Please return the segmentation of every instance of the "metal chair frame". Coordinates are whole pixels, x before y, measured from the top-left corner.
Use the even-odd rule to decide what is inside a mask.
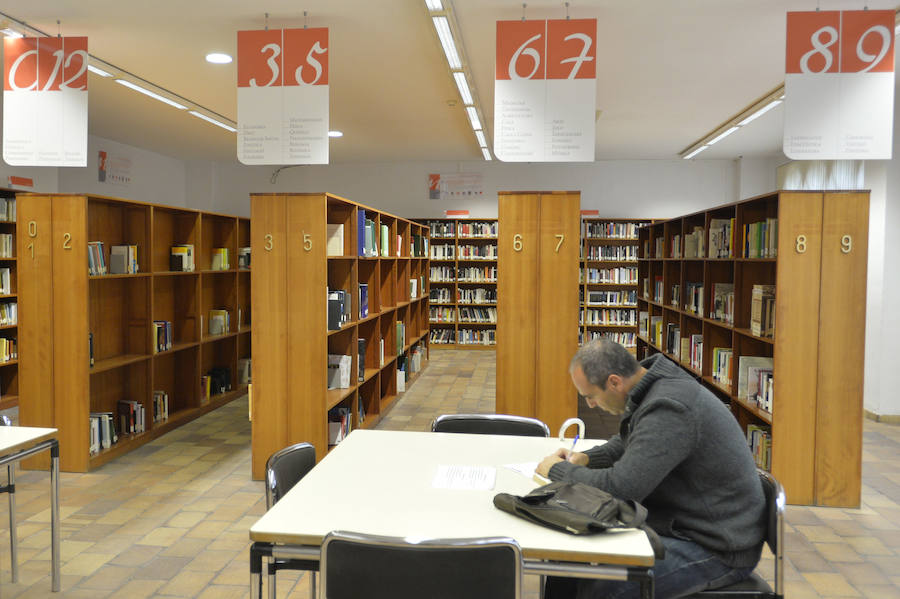
[[[464,432],[480,434],[496,434],[517,435],[521,433],[503,431],[503,424],[512,424],[530,429],[532,432],[522,436],[549,437],[550,433],[549,427],[538,419],[513,415],[499,414],[446,414],[437,417],[432,423],[431,432]],[[441,430],[469,422],[477,428],[490,428],[490,432],[482,430]]]

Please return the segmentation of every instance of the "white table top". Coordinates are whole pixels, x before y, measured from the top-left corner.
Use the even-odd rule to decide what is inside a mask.
[[[55,438],[59,429],[53,428],[25,427],[21,426],[0,426],[0,455],[5,456],[27,448],[43,441]]]
[[[554,438],[365,430],[355,430],[332,451],[280,501],[250,528],[250,538],[254,541],[294,545],[320,545],[325,535],[332,530],[340,530],[401,537],[430,538],[512,537],[520,544],[524,558],[639,566],[651,566],[654,561],[652,549],[644,533],[636,530],[620,530],[582,537],[545,528],[499,510],[492,503],[493,496],[502,491],[522,496],[538,485],[534,480],[502,466],[506,464],[539,461],[562,445]],[[493,491],[433,489],[432,482],[439,465],[496,466],[496,482]],[[594,441],[579,441],[577,449],[582,451],[598,443]]]

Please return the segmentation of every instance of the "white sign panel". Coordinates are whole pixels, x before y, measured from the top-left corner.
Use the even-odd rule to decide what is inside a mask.
[[[798,160],[819,160],[890,159],[892,154],[894,92],[894,10],[869,11],[837,11],[791,12],[787,13],[787,32],[784,134],[783,151],[790,158]]]
[[[86,37],[4,38],[3,158],[6,163],[15,166],[66,166],[83,167],[87,165],[87,132],[88,110],[87,76],[88,56]]]
[[[328,164],[329,91],[328,28],[310,28],[238,32],[238,111],[237,156],[244,165]]]
[[[494,152],[499,160],[512,162],[589,162],[594,160],[595,141],[596,69],[596,19],[575,20],[519,21],[497,21],[494,129]]]

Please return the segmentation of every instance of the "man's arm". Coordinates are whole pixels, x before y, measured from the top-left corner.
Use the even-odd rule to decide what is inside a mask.
[[[641,501],[655,489],[660,483],[690,452],[696,442],[696,423],[690,418],[685,407],[680,402],[672,400],[658,400],[651,410],[641,416],[630,435],[627,449],[623,448],[620,458],[607,467],[595,467],[594,463],[607,458],[604,454],[592,455],[588,468],[563,461],[555,462],[549,469],[549,479],[554,480],[568,480],[585,483],[607,491],[619,498]]]

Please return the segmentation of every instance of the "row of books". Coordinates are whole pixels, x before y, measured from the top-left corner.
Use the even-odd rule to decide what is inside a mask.
[[[638,271],[636,267],[619,267],[605,269],[589,268],[585,271],[580,271],[582,279],[589,284],[636,284],[638,280]]]
[[[589,246],[586,253],[585,259],[591,261],[638,261],[638,245],[627,245],[605,246],[600,246]]]
[[[638,235],[638,226],[636,223],[618,222],[603,222],[585,221],[585,238],[615,239],[636,239]]]
[[[434,303],[443,303],[448,304],[454,302],[450,287],[432,287],[429,292],[429,302]]]
[[[344,324],[348,323],[352,320],[351,309],[351,299],[346,290],[339,289],[335,290],[330,289],[327,291],[328,305],[328,330],[340,330]]]
[[[625,305],[632,306],[636,306],[637,302],[637,292],[633,290],[610,291],[588,290],[585,303],[588,305],[611,306],[620,306]]]
[[[413,299],[419,297],[420,293],[424,293],[425,289],[425,284],[424,275],[416,278],[410,278],[410,289],[409,287],[410,298]]]
[[[490,266],[474,267],[471,266],[467,267],[461,267],[457,269],[457,280],[463,282],[496,282],[498,270],[496,266]]]
[[[492,222],[459,222],[458,233],[458,238],[498,237],[498,223],[494,221]]]
[[[352,361],[352,356],[348,355],[333,354],[329,354],[327,367],[328,371],[327,378],[327,389],[344,389],[349,388],[351,383]]]
[[[455,260],[455,245],[449,244],[432,244],[431,249],[431,260]]]
[[[0,235],[0,258],[14,258],[14,235],[5,233]]]
[[[734,285],[729,283],[713,283],[713,298],[710,315],[711,318],[721,321],[730,325],[734,323],[734,306],[735,302]]]
[[[230,312],[226,309],[209,309],[208,325],[209,335],[222,335],[230,332]]]
[[[636,347],[636,334],[632,332],[588,331],[587,334],[587,341],[589,342],[602,337],[606,337],[619,344],[627,348],[631,348]],[[583,343],[581,330],[579,330],[579,344]]]
[[[710,368],[712,378],[718,382],[725,386],[730,387],[732,383],[733,361],[733,352],[732,348],[720,347],[713,347]]]
[[[251,247],[243,247],[238,249],[238,265],[239,269],[249,270],[251,266]]]
[[[103,246],[103,242],[97,241],[92,242],[88,242],[88,268],[90,276],[107,275],[107,266]]]
[[[231,370],[229,367],[219,366],[210,369],[205,375],[201,376],[201,405],[206,404],[213,395],[223,394],[232,390]]]
[[[458,303],[474,304],[483,303],[497,303],[497,292],[496,288],[482,288],[457,288],[457,299]]]
[[[772,408],[774,386],[773,382],[774,362],[772,357],[760,356],[740,356],[738,364],[739,370],[737,395],[771,414]]]
[[[174,341],[174,335],[172,321],[157,320],[152,323],[151,337],[155,353],[166,351],[172,349]]]
[[[773,217],[759,222],[744,225],[744,241],[743,256],[747,258],[777,258],[778,219]]]
[[[484,244],[480,245],[462,245],[458,246],[458,260],[496,260],[498,257],[497,250],[497,246],[492,244]]]
[[[496,345],[496,329],[459,329],[457,332],[457,343],[463,345]]]
[[[195,269],[195,256],[193,244],[181,244],[170,247],[170,271],[177,272],[193,272]]]
[[[664,243],[665,241],[663,237],[658,237],[654,239],[654,252],[653,254],[655,258],[664,258]],[[645,256],[647,253],[645,250]],[[645,248],[646,251],[646,245]]]
[[[427,235],[413,234],[410,235],[410,257],[426,257],[428,254],[429,241]]]
[[[456,233],[455,221],[429,221],[426,223],[430,230],[431,238],[446,237],[455,237]]]
[[[138,257],[138,245],[115,245],[110,247],[109,274],[135,274],[139,272]]]
[[[666,338],[665,345],[663,346],[666,352],[678,358],[681,350],[681,343],[680,326],[676,323],[666,323]]]
[[[751,292],[751,304],[750,325],[751,333],[758,336],[765,337],[774,337],[775,319],[775,285],[754,285]]]
[[[590,326],[634,326],[637,324],[634,310],[624,309],[588,309],[580,308],[580,324]]]
[[[0,222],[16,222],[16,198],[0,198]]]
[[[455,322],[455,312],[454,308],[446,307],[437,307],[433,306],[429,308],[429,322],[436,323],[446,322],[451,323]]]
[[[470,322],[492,324],[496,324],[497,320],[497,309],[492,307],[458,307],[458,322]]]
[[[735,218],[730,218],[726,219],[712,218],[709,224],[709,258],[732,258],[734,255],[734,232]]]
[[[211,263],[210,269],[214,271],[221,271],[230,269],[229,253],[228,248],[222,247],[217,248],[212,248]]]
[[[424,357],[424,350],[418,343],[411,348],[407,355],[398,357],[396,377],[397,377],[397,392],[401,393],[406,391],[407,383],[415,374],[421,370]]]
[[[13,293],[12,288],[11,273],[10,268],[4,267],[0,269],[0,295],[10,295]]]
[[[91,412],[89,415],[89,439],[90,437],[89,452],[90,455],[96,455],[102,449],[108,449],[118,441],[118,433],[116,427],[116,420],[113,412]]]
[[[11,302],[6,302],[0,303],[0,326],[13,326],[17,325],[17,304],[16,300]]]
[[[767,471],[771,471],[771,445],[772,443],[770,427],[753,424],[747,426],[747,440],[749,445],[757,467]]]
[[[352,416],[350,408],[339,406],[331,409],[328,413],[328,441],[329,445],[336,445],[342,441],[352,430]]]
[[[703,318],[704,315],[704,287],[702,283],[698,282],[685,282],[685,298],[684,309]]]
[[[0,362],[7,362],[18,359],[17,348],[17,342],[16,338],[12,338],[0,337]]]

